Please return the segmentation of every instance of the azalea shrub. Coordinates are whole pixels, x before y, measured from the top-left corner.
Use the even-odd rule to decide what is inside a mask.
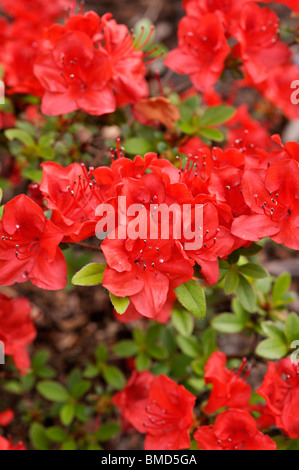
[[[297,355],[299,343],[299,322],[290,272],[271,275],[263,263],[277,250],[289,257],[299,257],[299,142],[284,137],[287,129],[299,120],[298,0],[272,2],[247,0],[182,0],[182,16],[177,27],[177,45],[169,50],[155,37],[155,27],[147,17],[138,21],[133,30],[107,12],[101,15],[69,0],[60,0],[50,4],[44,0],[0,0],[1,76],[4,92],[0,107],[0,199],[0,391],[0,450],[103,450],[129,448],[151,450],[299,450],[299,365]],[[90,330],[90,344],[96,344],[92,353],[84,351],[81,363],[57,371],[51,348],[35,346],[44,312],[35,306],[34,298],[59,289],[70,294],[78,292],[101,292],[108,301],[105,314],[108,328],[118,327],[112,341],[97,342],[94,330]]]

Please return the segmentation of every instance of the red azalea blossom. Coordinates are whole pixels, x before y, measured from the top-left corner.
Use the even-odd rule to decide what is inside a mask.
[[[41,288],[52,290],[65,288],[66,283],[66,265],[64,257],[61,251],[58,247],[63,238],[63,234],[61,230],[54,225],[51,221],[46,219],[42,209],[24,194],[16,197],[6,204],[0,226],[0,285],[11,285],[17,282],[24,282],[29,279],[35,285]]]
[[[50,28],[48,35],[52,47],[43,55],[37,58],[34,68],[34,73],[45,89],[42,102],[42,110],[44,114],[53,115],[68,113],[80,109],[92,115],[100,115],[114,112],[117,106],[122,106],[129,103],[137,102],[148,95],[148,88],[145,79],[145,68],[143,64],[144,53],[133,48],[133,38],[125,25],[118,25],[108,13],[101,18],[93,12],[89,12],[84,15],[77,15],[71,18],[65,26],[55,25]]]
[[[22,442],[19,442],[18,444],[14,444],[10,441],[12,440],[7,440],[7,439],[1,436],[0,437],[0,450],[27,450]]]
[[[198,428],[194,435],[197,444],[201,450],[276,450],[276,443],[268,436],[258,430],[255,419],[246,411],[235,409],[230,409],[218,415],[214,425],[206,426],[202,426]]]
[[[188,17],[183,18],[179,24],[179,46],[170,52],[165,60],[166,66],[178,73],[183,74],[189,74],[192,82],[197,90],[204,91],[208,89],[216,83],[224,69],[224,62],[230,51],[229,45],[226,40],[222,25],[217,15],[209,14],[203,17],[199,20],[194,18]]]
[[[260,387],[256,392],[266,400],[267,408],[274,418],[278,428],[282,428],[285,433],[292,439],[299,439],[299,418],[298,414],[299,394],[299,368],[298,364],[293,364],[289,358],[284,358],[277,363],[271,362],[268,363],[268,370]]]
[[[109,83],[111,77],[111,73],[108,62],[108,54],[102,49],[95,50],[91,39],[85,34],[79,31],[71,31],[66,33],[55,42],[53,46],[53,50],[41,56],[35,61],[34,72],[46,91],[43,97],[42,104],[42,113],[49,115],[65,114],[80,109],[90,114],[99,115],[113,112],[115,109],[115,99]]]
[[[240,52],[241,57],[246,71],[255,83],[259,83],[265,80],[273,67],[278,66],[287,61],[291,54],[288,46],[279,40],[279,34],[278,30],[279,24],[279,20],[275,12],[267,8],[262,8],[250,1],[242,10],[240,21],[240,28],[236,31],[235,36],[239,42],[236,53]]]
[[[46,0],[16,0],[12,2],[11,0],[0,0],[0,7],[10,16],[14,18],[22,19],[35,24],[42,22],[45,24],[50,23],[56,19],[62,16],[63,12],[71,7],[72,1],[70,0],[57,0],[54,2],[49,2]]]
[[[13,421],[14,417],[14,413],[12,410],[8,409],[0,413],[0,426],[4,427],[7,426]],[[1,303],[1,298],[0,301]]]
[[[251,396],[251,389],[250,385],[246,383],[245,379],[247,371],[244,378],[240,377],[246,366],[246,361],[243,361],[242,365],[237,373],[226,368],[226,358],[225,354],[219,351],[215,351],[210,357],[205,366],[205,383],[208,384],[212,383],[213,387],[207,404],[204,409],[206,413],[211,414],[224,407],[237,408],[243,408],[247,406]]]
[[[25,298],[21,297],[14,299],[0,294],[0,339],[4,344],[5,354],[12,356],[17,368],[23,373],[26,373],[30,366],[30,360],[26,348],[35,338],[36,332],[31,314],[32,310],[29,301]]]
[[[121,409],[122,426],[124,430],[130,429],[130,425],[133,418],[136,412],[136,408],[137,404],[141,404],[141,406],[146,406],[148,399],[149,395],[149,391],[150,385],[154,377],[151,373],[147,371],[141,372],[133,371],[130,379],[124,389],[120,392],[114,395],[113,399],[113,403]]]
[[[283,160],[270,165],[267,170],[257,169],[245,171],[243,178],[243,194],[246,202],[252,211],[252,215],[242,215],[233,222],[232,229],[232,233],[244,240],[249,240],[256,241],[268,236],[278,243],[284,243],[287,247],[299,250],[299,164],[294,160]]]
[[[145,443],[145,450],[178,450],[190,448],[190,432],[193,422],[193,409],[196,398],[181,385],[178,384],[164,375],[154,377],[151,383],[147,402],[137,402],[134,413],[131,417],[131,422],[138,431],[146,434]]]

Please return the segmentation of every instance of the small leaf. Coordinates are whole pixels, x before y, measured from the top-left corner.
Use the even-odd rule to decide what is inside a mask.
[[[67,436],[64,430],[58,426],[52,426],[46,430],[46,434],[48,438],[52,441],[57,442],[63,442],[66,438]]]
[[[121,315],[125,313],[129,305],[130,301],[131,300],[127,297],[117,297],[112,294],[112,293],[109,293],[110,297],[110,299],[117,313]]]
[[[256,279],[261,279],[265,278],[269,276],[269,273],[261,266],[257,264],[253,263],[248,263],[243,265],[238,268],[240,272],[244,273],[243,274]]]
[[[49,448],[49,441],[44,427],[38,423],[33,423],[31,424],[29,432],[30,441],[37,450],[48,450]]]
[[[245,327],[245,325],[236,315],[230,314],[222,314],[214,318],[211,323],[213,328],[217,331],[221,332],[222,333],[237,333],[243,331]]]
[[[106,265],[96,263],[92,263],[85,266],[73,276],[72,281],[73,285],[84,286],[94,286],[102,283],[103,279],[103,275]]]
[[[137,371],[141,372],[150,368],[151,362],[150,358],[143,352],[139,354],[136,359],[136,367]]]
[[[139,349],[135,342],[130,340],[123,340],[115,345],[113,348],[113,352],[117,355],[121,357],[131,357],[137,354],[139,350]]]
[[[263,341],[257,346],[256,350],[256,354],[262,357],[273,360],[282,358],[283,357],[287,354],[288,350],[288,349],[287,345],[278,338],[271,338]]]
[[[79,399],[87,393],[90,388],[91,384],[91,382],[82,380],[76,384],[72,390],[71,394],[75,399]]]
[[[106,382],[113,387],[118,390],[121,390],[125,385],[125,379],[123,374],[117,367],[113,366],[106,366],[103,371],[103,376]]]
[[[197,342],[193,337],[188,338],[178,335],[177,340],[178,345],[182,351],[182,352],[188,356],[193,358],[197,358],[199,356],[200,352],[199,344]]]
[[[231,293],[235,292],[239,282],[239,277],[237,272],[233,269],[231,269],[225,277],[224,280],[224,290],[227,295],[231,294]]]
[[[54,381],[42,381],[37,384],[37,389],[40,394],[47,399],[54,402],[65,402],[69,397],[69,395],[66,389],[60,384]]]
[[[200,126],[202,127],[219,125],[231,119],[235,113],[236,111],[234,107],[228,106],[218,105],[220,106],[213,106],[206,110],[204,114],[200,120]]]
[[[111,422],[101,425],[100,427],[97,431],[96,434],[96,438],[101,442],[109,441],[112,438],[120,431],[120,424],[116,422]]]
[[[138,154],[143,155],[153,150],[151,142],[150,142],[145,139],[137,137],[134,137],[129,139],[124,142],[124,147],[126,152],[133,155],[137,155]]]
[[[199,130],[199,134],[204,137],[210,140],[213,140],[217,142],[222,142],[224,139],[223,133],[218,130],[219,129],[207,128],[203,128]]]
[[[60,413],[60,419],[62,424],[66,426],[69,426],[72,422],[74,418],[75,414],[75,405],[72,403],[67,403],[61,408]]]
[[[280,300],[289,289],[291,284],[291,275],[287,272],[280,275],[275,282],[272,293],[272,298],[274,302],[276,302]]]
[[[186,283],[181,285],[174,290],[176,294],[180,303],[193,315],[197,318],[204,319],[206,312],[206,303],[205,296],[202,289],[197,282],[191,279],[190,281]]]
[[[23,130],[19,129],[9,129],[5,131],[4,132],[4,133],[7,139],[11,141],[12,140],[16,139],[20,141],[27,147],[31,147],[35,146],[35,143],[33,139],[29,133]]]
[[[290,313],[286,321],[285,328],[285,333],[290,344],[294,341],[299,340],[299,317],[296,313],[292,312],[293,313]]]
[[[236,292],[240,301],[242,305],[246,310],[250,312],[254,312],[256,306],[256,302],[255,295],[253,289],[251,285],[246,278],[242,275],[240,275],[239,278],[239,283],[236,289]]]
[[[184,310],[182,310],[174,309],[172,313],[172,320],[173,324],[178,332],[183,336],[189,337],[192,334],[194,326],[194,321],[190,314]]]

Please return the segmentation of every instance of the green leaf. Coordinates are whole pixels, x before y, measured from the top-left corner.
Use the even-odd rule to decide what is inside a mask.
[[[267,336],[270,338],[276,338],[285,343],[286,343],[286,338],[283,331],[274,323],[269,321],[265,321],[261,323],[262,331],[264,332],[265,336]]]
[[[285,327],[285,331],[287,339],[288,339],[289,343],[292,343],[294,341],[299,340],[299,317],[296,313],[292,312],[293,313],[290,313],[286,321]]]
[[[130,299],[127,297],[117,297],[115,296],[111,293],[109,293],[110,297],[110,299],[117,313],[121,315],[124,314],[128,307],[130,302]]]
[[[280,300],[289,289],[291,284],[291,275],[287,272],[280,275],[275,282],[274,285],[272,293],[272,298],[274,302],[276,302]]]
[[[4,132],[4,133],[7,139],[11,141],[15,139],[20,141],[27,147],[31,147],[35,146],[35,143],[33,139],[29,133],[23,130],[19,129],[9,129],[5,131]]]
[[[42,381],[37,384],[37,389],[40,394],[47,399],[54,402],[65,402],[69,397],[69,395],[66,389],[60,384],[54,381]]]
[[[84,286],[94,286],[102,283],[104,271],[107,265],[95,263],[92,263],[85,266],[73,276],[72,281],[73,285]]]
[[[240,254],[246,257],[249,256],[253,256],[259,253],[263,248],[264,247],[256,243],[252,243],[249,247],[243,247],[238,250]]]
[[[75,399],[79,399],[80,398],[86,394],[90,388],[91,384],[91,382],[82,380],[76,384],[72,390],[71,394]]]
[[[106,366],[103,371],[103,376],[106,382],[114,388],[118,390],[121,390],[125,385],[125,379],[123,374],[117,367],[113,366]]]
[[[66,426],[69,426],[72,422],[74,418],[75,414],[75,405],[72,403],[67,403],[61,408],[60,413],[60,419],[62,424]]]
[[[143,155],[153,150],[153,148],[151,142],[150,142],[145,139],[137,137],[132,137],[134,138],[130,138],[124,142],[124,147],[126,152],[133,155],[137,155],[138,154]]]
[[[113,351],[117,356],[124,357],[131,357],[137,354],[139,350],[139,348],[134,341],[128,340],[124,340],[114,345],[113,350]]]
[[[179,335],[178,337],[177,335],[177,341],[178,345],[183,353],[187,355],[188,357],[197,358],[200,354],[200,349],[199,345],[196,340],[192,337],[188,338]]]
[[[180,303],[193,315],[197,318],[204,319],[206,312],[206,303],[205,296],[202,289],[197,282],[191,279],[190,281],[186,283],[181,285],[174,290],[176,294]]]
[[[167,358],[167,353],[165,349],[161,346],[153,343],[149,344],[148,343],[147,349],[148,350],[146,350],[149,356],[157,360],[162,360]]]
[[[57,426],[52,426],[46,430],[46,434],[48,438],[52,441],[57,442],[63,442],[66,438],[67,436],[65,431],[61,428]]]
[[[150,368],[151,362],[150,358],[143,352],[139,354],[136,359],[136,367],[137,371],[141,372]]]
[[[239,278],[239,283],[236,289],[236,292],[240,301],[242,305],[246,310],[250,312],[254,312],[256,305],[256,301],[254,292],[252,287],[248,280],[242,275],[240,275]]]
[[[33,356],[32,363],[31,362],[32,369],[36,372],[45,365],[48,360],[50,356],[49,352],[46,350],[42,350],[38,352]]]
[[[174,309],[172,313],[172,322],[177,331],[183,336],[189,337],[192,334],[194,326],[194,321],[193,319],[187,311],[183,310]]]
[[[261,279],[265,278],[269,276],[269,273],[261,266],[257,264],[253,263],[248,263],[243,265],[238,268],[240,272],[244,273],[243,274],[256,279]]]
[[[211,323],[213,328],[217,331],[221,332],[222,333],[237,333],[243,331],[245,327],[245,323],[239,319],[236,315],[223,313],[225,314],[223,314],[219,315],[213,319]]]
[[[199,134],[204,137],[210,140],[213,140],[217,142],[223,142],[224,138],[223,134],[218,129],[208,128],[203,128],[199,130]]]
[[[49,441],[44,427],[38,423],[32,423],[30,427],[29,434],[30,440],[33,446],[38,450],[48,450],[49,448]]]
[[[223,123],[231,119],[235,113],[235,108],[228,106],[218,105],[220,106],[213,106],[206,110],[204,114],[200,120],[200,126],[202,127],[211,126],[215,126]]]
[[[267,339],[263,341],[257,346],[256,350],[256,354],[262,357],[273,360],[282,358],[283,357],[287,354],[288,350],[288,348],[286,344],[280,339],[276,337],[277,338],[273,338]]]
[[[112,438],[120,431],[120,424],[116,422],[111,422],[101,425],[100,427],[97,431],[96,434],[96,438],[101,442],[109,441]]]
[[[76,450],[76,445],[75,441],[74,441],[71,439],[67,441],[62,444],[61,449],[62,450],[68,451],[68,450],[72,451],[70,450]]]
[[[100,363],[104,363],[106,362],[108,358],[108,354],[107,347],[103,344],[102,344],[98,346],[97,347],[95,351],[95,356],[98,362]]]
[[[239,277],[237,272],[233,269],[231,269],[227,274],[224,279],[224,290],[227,295],[228,295],[234,292],[236,289],[238,285],[239,281]]]
[[[1,187],[0,190],[0,205],[3,197],[3,191]]]

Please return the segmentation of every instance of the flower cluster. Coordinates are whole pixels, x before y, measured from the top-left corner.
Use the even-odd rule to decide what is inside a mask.
[[[246,76],[242,86],[252,86],[256,88],[286,114],[290,119],[298,117],[298,109],[290,103],[290,93],[286,96],[289,91],[291,83],[298,78],[299,68],[291,62],[291,49],[280,39],[279,19],[276,13],[267,7],[262,7],[252,0],[242,0],[237,2],[232,0],[209,1],[185,0],[183,4],[187,15],[179,22],[178,37],[179,46],[170,52],[165,61],[166,65],[179,74],[188,74],[193,84],[197,90],[206,91],[217,82],[225,70],[230,70],[234,76],[237,69]],[[298,11],[297,1],[285,1],[284,3],[292,9]]]
[[[109,216],[103,217],[107,202],[115,211],[111,218],[115,228],[100,245],[108,265],[104,274],[103,284],[114,296],[129,297],[131,302],[127,314],[129,319],[144,316],[167,322],[174,297],[174,289],[192,278],[196,264],[207,284],[215,284],[219,276],[219,258],[224,259],[236,249],[267,237],[290,248],[299,249],[299,214],[298,210],[299,188],[298,144],[289,141],[284,147],[276,135],[273,139],[280,147],[268,152],[241,138],[237,139],[234,147],[229,147],[225,150],[215,147],[211,150],[193,138],[180,149],[189,155],[186,164],[177,166],[153,153],[135,157],[133,161],[124,157],[120,149],[110,167],[87,168],[76,163],[64,168],[53,162],[44,162],[42,179],[38,193],[41,206],[43,196],[51,213],[51,221],[46,218],[41,207],[25,195],[18,196],[6,204],[0,227],[0,283],[8,285],[30,279],[37,286],[48,289],[64,288],[66,281],[66,264],[58,245],[62,242],[77,243],[95,235],[99,223],[105,232],[110,225]],[[190,207],[189,222],[194,238],[202,242],[195,248],[186,242],[185,232],[181,230],[178,236],[175,230],[177,219],[169,216],[169,233],[164,236],[159,207],[173,208],[182,215],[185,204]],[[137,230],[133,213],[122,222],[122,214],[118,204],[119,198],[125,198],[127,207],[139,207],[145,221],[155,220],[157,233],[152,235],[150,222]],[[202,208],[202,226],[196,228],[195,208],[199,204]],[[126,230],[124,237],[119,234],[133,225],[136,230],[133,235]]]
[[[52,5],[40,0],[36,0],[30,8],[22,0],[15,3],[3,1],[2,8],[14,19],[8,23],[3,17],[3,33],[3,44],[0,54],[0,60],[4,67],[4,80],[9,94],[28,93],[42,98],[42,113],[49,115],[59,115],[79,109],[93,115],[100,115],[113,112],[119,106],[140,101],[148,95],[148,87],[145,78],[146,72],[144,62],[145,55],[142,50],[147,40],[142,43],[141,38],[135,39],[126,26],[117,23],[109,13],[100,18],[94,11],[70,16],[64,25],[52,23],[60,16],[68,3],[63,0]],[[42,18],[36,13],[42,10]]]
[[[190,448],[190,433],[195,430],[194,438],[200,450],[276,450],[276,443],[260,430],[275,425],[293,440],[299,437],[298,419],[296,419],[298,404],[298,366],[286,358],[277,363],[269,363],[265,378],[257,393],[265,399],[266,403],[251,404],[252,390],[246,379],[251,370],[244,359],[238,371],[227,369],[225,355],[221,352],[215,351],[206,363],[204,376],[206,384],[212,384],[212,390],[207,403],[202,409],[203,415],[199,422],[210,420],[217,414],[214,424],[197,426],[195,402],[196,398],[181,385],[164,376],[154,376],[148,371],[139,373],[134,371],[128,383],[122,391],[114,395],[113,403],[121,409],[123,431],[130,432],[134,429],[146,435],[145,450],[177,450]]]

